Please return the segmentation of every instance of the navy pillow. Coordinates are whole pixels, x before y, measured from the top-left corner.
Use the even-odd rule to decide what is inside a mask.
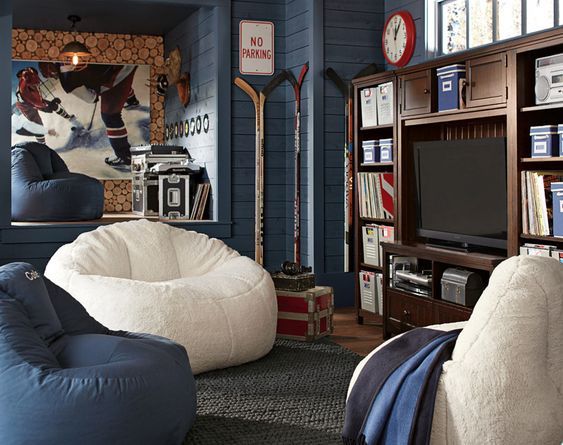
[[[25,263],[12,263],[7,265],[0,267],[0,290],[5,296],[0,295],[0,298],[11,298],[19,301],[25,309],[33,326],[36,330],[41,338],[49,344],[64,333],[59,319],[52,304],[47,290],[41,274],[37,272],[32,265]]]

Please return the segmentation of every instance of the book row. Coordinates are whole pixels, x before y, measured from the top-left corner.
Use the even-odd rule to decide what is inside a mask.
[[[373,173],[358,173],[358,191],[360,214],[361,218],[386,219],[393,219],[395,214],[394,207],[394,182],[393,173]]]

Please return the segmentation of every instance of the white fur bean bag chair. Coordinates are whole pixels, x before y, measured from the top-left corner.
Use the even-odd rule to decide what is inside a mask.
[[[240,364],[260,358],[271,350],[275,337],[277,318],[277,305],[274,287],[269,274],[259,265],[250,259],[242,256],[219,240],[164,224],[143,220],[112,224],[81,235],[72,243],[61,247],[50,260],[45,275],[83,304],[89,314],[111,329],[155,334],[172,339],[186,347],[194,374]]]
[[[489,285],[480,299],[459,337],[450,360],[444,364],[436,399],[431,439],[432,444],[464,445],[503,444],[517,445],[548,444],[559,445],[563,440],[563,265],[549,258],[522,256],[505,260],[493,273]],[[436,329],[449,330],[462,327],[464,322],[431,326]],[[376,349],[358,365],[351,382],[350,390],[366,362]]]

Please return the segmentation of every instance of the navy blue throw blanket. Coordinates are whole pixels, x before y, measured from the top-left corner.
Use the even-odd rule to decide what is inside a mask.
[[[408,332],[390,343],[372,356],[362,370],[349,396],[346,407],[345,423],[342,434],[344,445],[420,445],[429,444],[436,392],[443,363],[451,358],[454,345],[461,330],[443,331],[424,328],[419,328]]]

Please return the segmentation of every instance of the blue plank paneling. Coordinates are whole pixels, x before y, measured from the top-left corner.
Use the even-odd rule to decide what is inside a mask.
[[[364,0],[355,0],[344,2],[333,0],[325,0],[324,21],[324,53],[325,69],[331,67],[343,78],[350,79],[367,64],[375,63],[383,67],[384,61],[381,51],[381,32],[384,21],[384,7],[383,2]],[[344,216],[344,132],[345,128],[344,103],[341,93],[328,78],[325,82],[324,98],[325,102],[324,113],[324,187],[325,193],[324,208],[325,212],[324,219],[325,238],[324,243],[324,270],[326,274],[343,272]],[[349,303],[353,304],[353,292],[348,292],[341,298],[348,298]]]

